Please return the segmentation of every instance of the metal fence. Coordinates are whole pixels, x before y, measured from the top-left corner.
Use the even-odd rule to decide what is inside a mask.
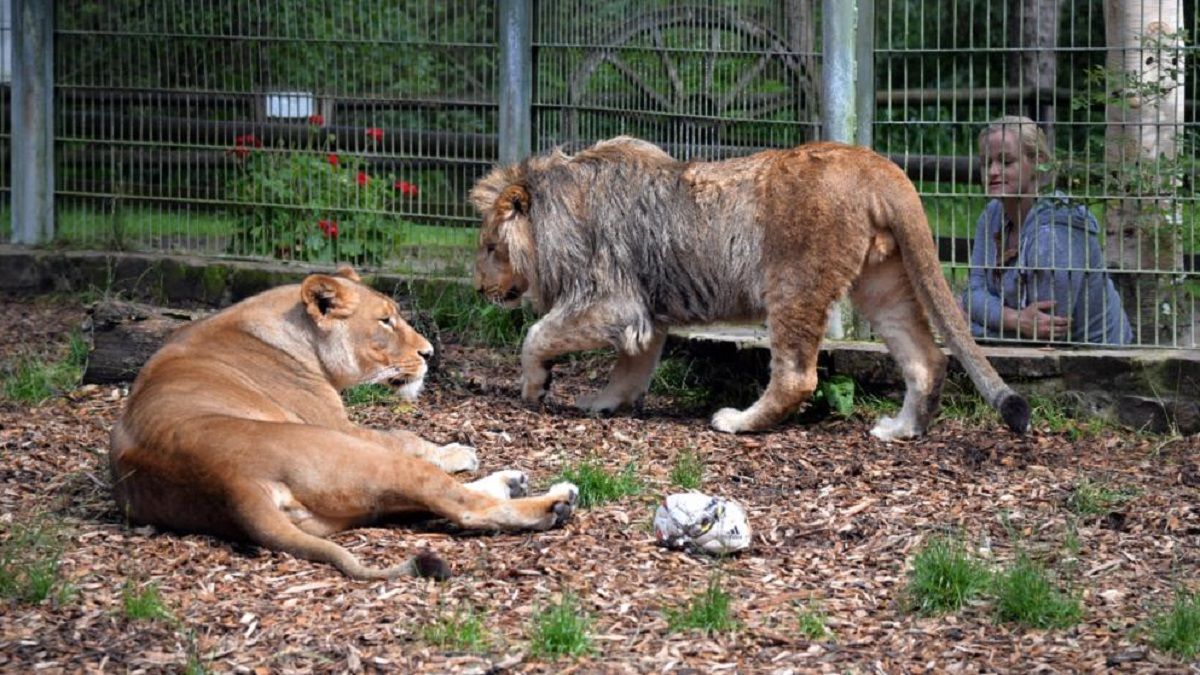
[[[468,269],[474,216],[466,202],[467,189],[514,144],[504,119],[513,85],[527,106],[529,146],[535,152],[559,145],[572,149],[621,132],[653,140],[680,159],[719,158],[826,137],[849,117],[832,99],[850,93],[858,137],[903,165],[921,191],[949,278],[965,290],[971,270],[1002,277],[970,262],[977,222],[988,201],[980,169],[978,137],[986,122],[1006,114],[1028,115],[1044,130],[1053,153],[1038,164],[1059,191],[1095,216],[1102,259],[1055,260],[1068,285],[1107,273],[1120,293],[1121,306],[1090,307],[1084,314],[1126,313],[1137,344],[1195,347],[1199,281],[1194,273],[1200,238],[1196,219],[1195,6],[1166,0],[1119,3],[1100,0],[939,1],[693,0],[506,0],[496,3],[426,0],[266,0],[200,4],[179,0],[139,3],[56,0],[52,32],[56,245],[321,261],[348,260],[366,266],[456,275]],[[10,97],[6,86],[0,99],[0,151],[11,156]],[[858,82],[830,82],[835,59],[857,55]],[[13,175],[6,160],[0,168],[0,207],[8,213]],[[529,44],[505,45],[515,17],[529,21]],[[857,8],[858,37],[832,12]],[[529,55],[529,76],[510,70],[512,53]],[[0,13],[0,54],[14,38]],[[11,240],[6,217],[0,237]]]

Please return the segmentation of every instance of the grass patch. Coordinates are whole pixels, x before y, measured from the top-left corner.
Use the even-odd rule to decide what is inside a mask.
[[[908,605],[912,610],[925,615],[935,615],[955,611],[987,589],[991,574],[984,565],[969,556],[964,545],[958,540],[945,537],[936,537],[927,542],[917,553],[914,559],[906,592]]]
[[[390,402],[395,398],[394,390],[386,385],[377,383],[372,383],[354,386],[343,391],[342,396],[345,405],[349,407],[372,405]]]
[[[598,459],[590,459],[567,467],[553,482],[569,481],[579,488],[579,504],[581,508],[589,508],[627,496],[640,494],[643,489],[643,484],[637,473],[637,468],[635,462],[631,462],[616,474],[606,469]]]
[[[805,638],[811,641],[816,641],[832,637],[832,633],[827,625],[828,618],[819,608],[811,604],[805,604],[796,606],[797,631]]]
[[[534,314],[525,308],[509,310],[490,303],[469,286],[464,284],[447,283],[414,286],[410,287],[413,315],[427,315],[438,330],[453,333],[466,342],[495,347],[519,344],[526,330],[535,320]],[[413,325],[420,332],[423,326]]]
[[[156,621],[161,620],[174,623],[175,618],[172,613],[168,610],[156,584],[152,583],[139,588],[137,584],[127,581],[122,589],[122,605],[124,616],[132,621]]]
[[[700,369],[696,367],[692,359],[679,356],[672,356],[663,359],[654,372],[650,386],[650,393],[670,398],[692,408],[707,404],[713,397],[713,390],[706,385]]]
[[[1103,481],[1095,481],[1085,478],[1076,483],[1066,501],[1067,508],[1078,516],[1085,518],[1106,515],[1137,496],[1136,490],[1126,488],[1114,487]]]
[[[1070,413],[1073,408],[1070,400],[1063,396],[1047,396],[1034,394],[1028,398],[1031,408],[1031,426],[1053,433],[1064,434],[1073,441],[1096,436],[1117,428],[1117,426],[1098,417],[1077,418]]]
[[[534,617],[531,637],[530,652],[534,656],[554,659],[565,656],[576,657],[590,653],[593,648],[590,634],[592,619],[579,605],[577,598],[572,593],[566,593],[561,601],[542,610]]]
[[[476,653],[484,651],[488,643],[487,633],[481,616],[471,607],[466,610],[456,609],[452,614],[444,613],[423,628],[421,632],[423,640],[443,650]]]
[[[37,358],[20,360],[4,378],[3,387],[5,397],[16,402],[32,405],[36,405],[72,389],[79,383],[85,367],[89,350],[89,345],[80,332],[73,332],[70,337],[67,356],[59,361],[47,361]]]
[[[704,463],[691,449],[678,454],[670,471],[670,484],[685,490],[696,490],[701,486],[704,470]]]
[[[997,619],[1019,623],[1034,628],[1065,628],[1078,623],[1082,616],[1082,609],[1078,598],[1065,594],[1053,585],[1043,567],[1022,553],[1012,566],[996,575],[993,586]]]
[[[738,623],[732,616],[730,606],[730,596],[721,586],[718,578],[714,576],[710,580],[705,590],[693,596],[684,608],[668,608],[666,612],[669,630],[676,631],[695,629],[706,633],[729,632],[738,629]]]
[[[1200,594],[1191,593],[1181,590],[1177,592],[1171,609],[1151,617],[1149,624],[1150,643],[1156,648],[1169,653],[1184,662],[1190,662],[1200,654]]]
[[[0,546],[0,596],[36,605],[51,597],[61,605],[69,598],[74,590],[59,578],[59,567],[65,538],[58,523],[49,520],[40,515],[27,524],[15,524],[4,542]]]

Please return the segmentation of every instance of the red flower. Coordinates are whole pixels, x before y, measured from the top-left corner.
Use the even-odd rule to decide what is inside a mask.
[[[381,142],[384,134],[383,130],[379,128],[367,128],[364,135],[366,135],[376,142]]]
[[[338,227],[336,221],[328,220],[319,220],[318,225],[327,238],[336,238],[338,235]]]
[[[262,147],[262,142],[252,134],[237,135],[234,140],[234,148],[228,152],[241,160],[245,159],[250,153],[252,148],[257,148]]]
[[[235,137],[234,143],[235,147],[262,147],[262,142],[252,134],[246,134]]]
[[[327,155],[327,162],[333,167],[337,167],[339,164],[339,156],[335,153],[331,153]]]
[[[313,114],[308,117],[309,124],[316,126],[325,126],[325,119],[323,115],[317,114]]]
[[[369,175],[365,172],[359,171],[356,177],[356,181],[359,186],[365,186],[369,183],[370,179]]]
[[[419,187],[406,181],[399,180],[394,183],[394,188],[399,191],[405,196],[414,197],[419,194]]]

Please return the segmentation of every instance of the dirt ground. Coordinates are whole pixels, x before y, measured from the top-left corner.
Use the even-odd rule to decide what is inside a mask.
[[[351,414],[365,424],[412,430],[438,442],[468,442],[479,450],[480,472],[519,467],[543,488],[568,464],[595,457],[615,471],[634,461],[646,485],[645,493],[579,512],[564,528],[534,535],[464,535],[439,522],[358,530],[335,537],[370,564],[392,564],[425,547],[449,560],[456,576],[445,582],[411,579],[366,583],[347,580],[330,567],[240,544],[126,527],[107,493],[107,432],[123,401],[119,387],[84,387],[36,408],[0,401],[0,539],[41,512],[61,520],[68,535],[60,572],[74,593],[35,605],[0,599],[0,671],[180,671],[189,660],[213,672],[803,672],[1048,671],[1193,672],[1197,670],[1147,646],[1142,629],[1149,614],[1169,603],[1180,585],[1196,590],[1200,557],[1200,440],[1108,432],[1078,440],[1041,430],[1019,439],[997,426],[942,419],[923,441],[885,444],[869,438],[867,418],[788,425],[769,433],[735,438],[708,430],[706,414],[654,395],[638,415],[603,419],[581,417],[564,406],[533,412],[517,402],[515,352],[446,345],[441,368],[416,406],[380,404],[355,408]],[[1023,549],[1045,563],[1083,603],[1083,620],[1068,629],[1036,630],[997,621],[990,602],[978,602],[955,614],[928,619],[906,611],[903,601],[910,559],[928,536],[958,531],[989,564],[1001,567]],[[682,452],[693,452],[706,463],[702,491],[735,499],[746,507],[755,536],[750,551],[720,562],[657,547],[649,524],[655,504],[670,491],[670,468]],[[86,314],[77,301],[18,300],[0,300],[0,361],[58,353]],[[529,656],[531,616],[569,589],[590,613],[595,650],[590,657],[549,662]],[[706,586],[715,573],[730,595],[738,629],[730,633],[669,632],[666,614]],[[445,653],[422,639],[424,625],[457,608],[473,608],[483,619],[490,642],[483,653]],[[1136,490],[1136,497],[1112,515],[1076,521],[1065,505],[1074,485],[1086,478]],[[131,621],[122,610],[122,589],[128,584],[155,584],[177,621]],[[584,358],[558,367],[553,394],[561,404],[600,383],[604,364]],[[811,642],[797,628],[797,606],[816,607],[826,615],[831,637]]]

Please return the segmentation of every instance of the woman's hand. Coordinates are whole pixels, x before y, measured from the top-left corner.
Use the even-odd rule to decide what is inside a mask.
[[[1010,324],[1009,328],[1015,329],[1021,337],[1042,340],[1061,340],[1069,337],[1071,318],[1051,314],[1050,311],[1056,303],[1052,300],[1045,300],[1030,304],[1020,310],[1010,310],[1011,314],[1007,317]]]

